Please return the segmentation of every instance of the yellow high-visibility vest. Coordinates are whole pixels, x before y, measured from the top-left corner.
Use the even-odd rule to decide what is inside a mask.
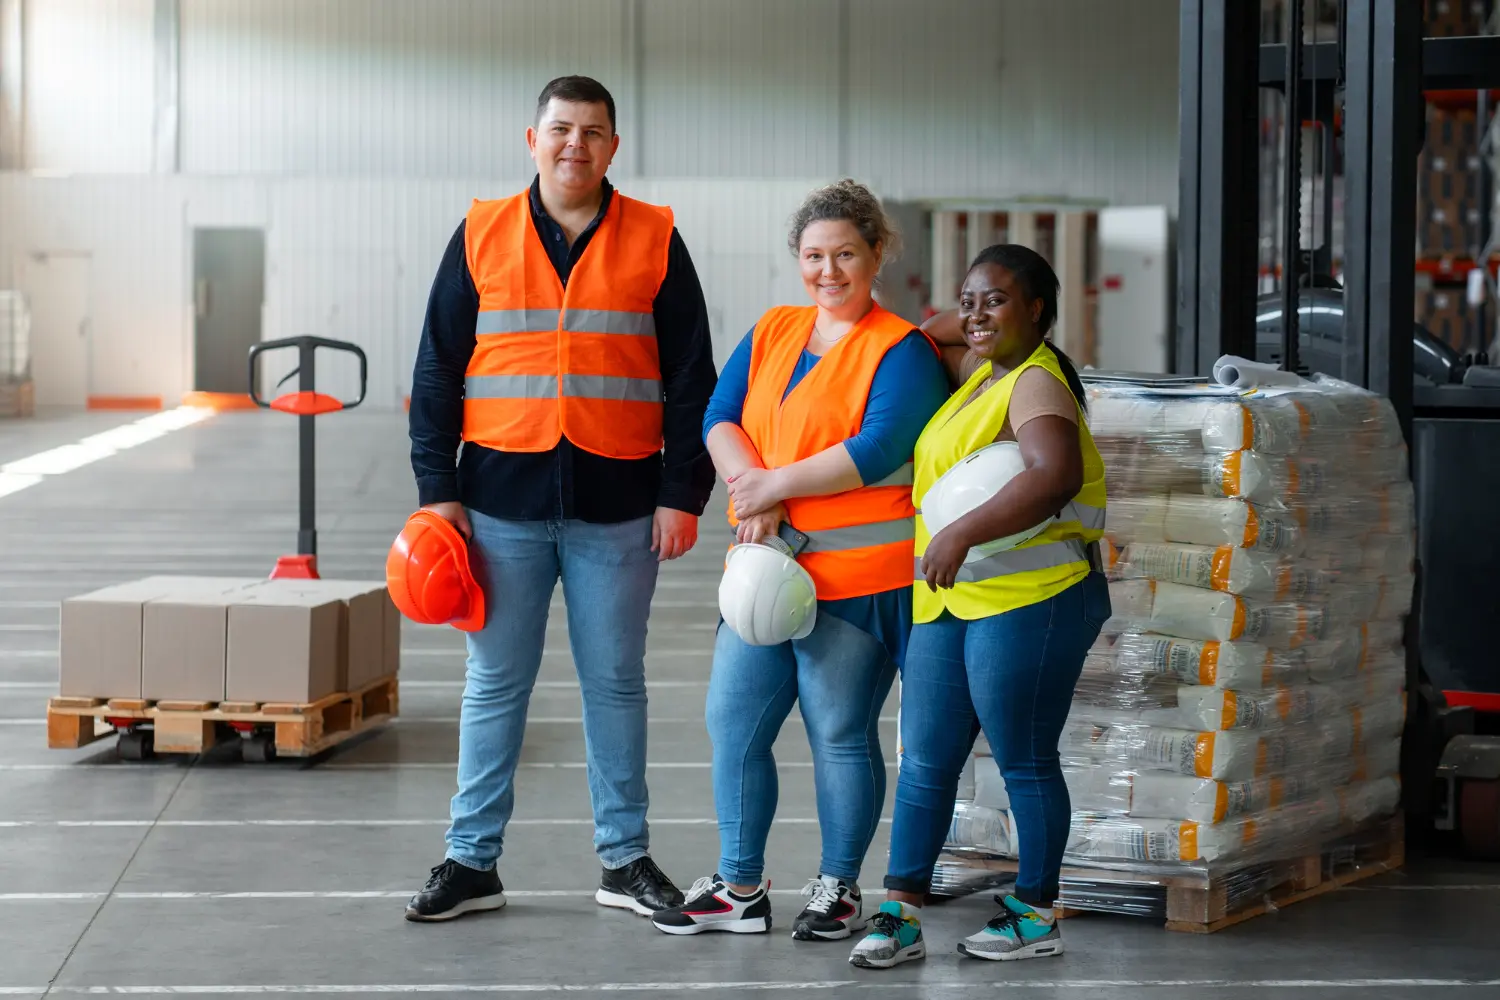
[[[1083,485],[1075,497],[1058,512],[1058,519],[1035,537],[1013,548],[964,565],[953,588],[932,592],[920,570],[921,559],[931,538],[921,515],[916,518],[913,617],[915,623],[933,622],[945,609],[964,621],[992,616],[1049,599],[1086,577],[1090,570],[1088,547],[1103,537],[1106,496],[1104,465],[1080,408],[1078,428],[1084,468]],[[986,361],[931,419],[915,445],[913,499],[919,510],[927,492],[945,472],[972,453],[994,442],[1004,426],[1014,386],[1022,371],[1039,366],[1067,384],[1054,351],[1045,343],[970,405],[962,405],[991,374],[991,364]]]

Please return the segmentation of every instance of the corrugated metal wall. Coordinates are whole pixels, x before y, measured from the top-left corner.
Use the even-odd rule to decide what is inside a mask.
[[[152,0],[29,0],[24,6],[24,56],[22,80],[25,98],[23,140],[26,162],[36,170],[85,173],[135,173],[150,170],[153,108],[153,65]]]
[[[371,354],[371,405],[400,405],[434,264],[469,200],[518,190],[532,174],[523,139],[541,83],[560,72],[588,72],[604,80],[617,98],[622,144],[611,176],[628,193],[673,205],[705,286],[720,360],[764,307],[804,296],[784,241],[785,220],[810,186],[847,173],[889,197],[1046,194],[1103,197],[1116,204],[1176,204],[1176,2],[1071,0],[511,0],[172,0],[180,11],[178,174],[152,175],[154,61],[153,0],[28,0],[27,162],[33,169],[135,177],[46,179],[10,174],[0,186],[0,284],[20,251],[65,247],[94,253],[94,393],[178,395],[192,386],[191,230],[194,225],[256,225],[269,234],[265,337],[311,332],[357,340]],[[80,101],[99,88],[107,91],[82,111]],[[93,53],[86,70],[71,53]]]

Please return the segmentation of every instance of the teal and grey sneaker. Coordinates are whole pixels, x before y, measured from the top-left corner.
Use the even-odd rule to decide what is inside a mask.
[[[925,942],[922,937],[920,921],[914,909],[895,901],[886,901],[869,920],[870,931],[852,950],[849,960],[850,964],[863,968],[890,968],[902,963],[924,958],[926,954]]]
[[[1065,951],[1056,922],[1048,923],[1029,906],[1012,895],[994,897],[1003,908],[982,930],[960,942],[956,948],[962,954],[981,959],[1002,961],[1060,955]]]

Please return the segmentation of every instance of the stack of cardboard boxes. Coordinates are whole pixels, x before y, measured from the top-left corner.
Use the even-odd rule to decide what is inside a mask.
[[[352,691],[399,672],[400,617],[383,584],[343,580],[273,580],[242,578],[157,576],[109,587],[62,602],[60,695],[70,697],[208,702],[307,703],[338,692]]]
[[[1479,129],[1476,108],[1464,95],[1453,95],[1456,100],[1430,101],[1426,109],[1425,139],[1418,166],[1416,253],[1419,259],[1472,258],[1481,248],[1481,217],[1493,208],[1480,203]],[[1471,317],[1460,269],[1450,275],[1418,276],[1415,320],[1439,338],[1461,351],[1470,348]],[[1429,37],[1471,36],[1485,34],[1488,0],[1426,0],[1422,35]]]
[[[1478,35],[1483,33],[1487,15],[1486,10],[1487,0],[1426,0],[1424,10],[1423,37],[1448,37]]]
[[[1426,138],[1419,162],[1417,209],[1418,256],[1472,256],[1478,246],[1481,209],[1478,198],[1479,164],[1479,140],[1476,111],[1428,105]]]

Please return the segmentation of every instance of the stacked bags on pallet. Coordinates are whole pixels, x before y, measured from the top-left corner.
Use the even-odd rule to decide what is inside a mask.
[[[1293,857],[1397,809],[1405,676],[1402,630],[1413,587],[1414,510],[1405,448],[1393,410],[1386,399],[1322,376],[1290,387],[1231,390],[1209,385],[1172,389],[1124,380],[1090,381],[1090,426],[1105,461],[1109,500],[1104,554],[1114,611],[1086,661],[1060,748],[1074,812],[1066,863],[1138,870],[1190,863],[1228,865]],[[994,784],[999,772],[981,744],[971,762],[976,776],[956,810],[948,846],[953,853],[1013,857],[1013,827],[1002,788],[977,801],[974,793]],[[963,876],[949,864],[940,878],[954,884]]]

